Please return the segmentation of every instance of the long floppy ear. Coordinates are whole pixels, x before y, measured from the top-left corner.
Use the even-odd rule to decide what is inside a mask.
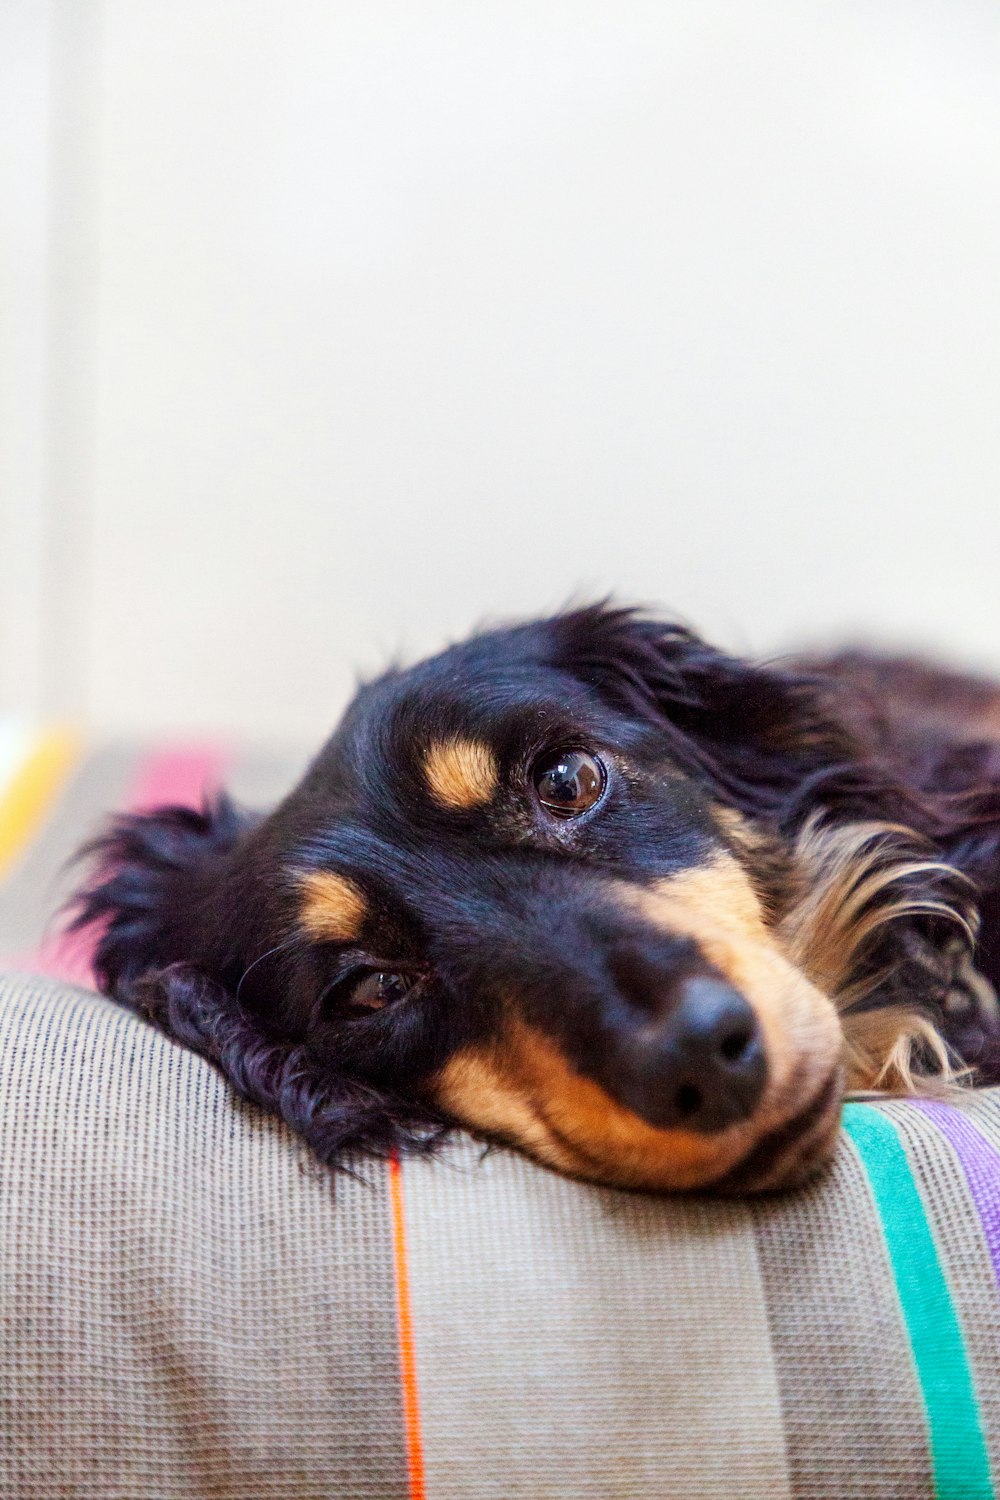
[[[821,680],[794,667],[751,664],[717,651],[690,631],[622,609],[594,606],[553,621],[556,663],[596,689],[613,707],[659,729],[675,762],[700,779],[737,821],[728,823],[734,849],[764,893],[790,954],[841,1009],[854,1085],[911,1089],[922,1071],[942,1075],[952,1064],[941,1038],[953,1030],[947,1010],[954,994],[976,988],[971,962],[976,926],[972,883],[946,857],[938,838],[941,813],[858,740],[838,714],[835,697]],[[973,996],[978,1023],[996,1029],[996,1007],[988,987]]]
[[[423,1153],[434,1149],[446,1130],[445,1123],[426,1110],[357,1079],[320,1068],[303,1044],[273,1037],[232,993],[191,965],[180,963],[148,972],[132,989],[131,1004],[161,1029],[216,1065],[241,1097],[278,1116],[304,1138],[322,1162],[350,1173],[352,1169],[344,1154],[358,1148],[384,1158],[398,1151]]]
[[[661,729],[679,762],[706,780],[729,805],[749,815],[761,815],[782,824],[804,822],[812,808],[810,795],[835,768],[846,772],[853,757],[850,736],[828,711],[820,682],[806,673],[746,662],[718,651],[685,627],[648,618],[633,610],[597,605],[559,616],[553,623],[555,663],[595,689],[615,708]],[[865,804],[867,788],[861,782],[853,789],[856,813],[874,810]]]
[[[259,956],[260,930],[269,920],[246,879],[245,844],[260,820],[240,812],[224,796],[200,811],[177,806],[118,818],[77,856],[91,863],[91,876],[70,905],[70,930],[90,929],[96,936],[94,971],[101,990],[129,1005],[171,1037],[215,1063],[242,1097],[281,1117],[307,1140],[321,1160],[343,1167],[343,1153],[356,1145],[382,1156],[393,1150],[430,1150],[442,1132],[441,1122],[411,1104],[353,1078],[318,1069],[303,1043],[282,1024],[283,990],[290,970],[280,962],[269,971],[251,1007],[241,995],[241,982]],[[278,944],[279,958],[288,956],[289,944]]]
[[[81,849],[76,860],[90,864],[90,878],[70,904],[71,930],[90,929],[95,935],[94,972],[102,991],[130,1003],[137,984],[149,973],[179,962],[198,965],[222,978],[229,948],[220,911],[232,886],[230,856],[255,821],[239,812],[224,795],[200,810],[182,806],[166,806],[147,813],[121,815],[100,835]]]
[[[612,706],[658,728],[679,764],[702,778],[726,805],[748,816],[762,819],[790,837],[820,814],[838,822],[874,819],[903,825],[944,844],[955,823],[943,809],[953,798],[936,798],[904,781],[896,767],[861,740],[846,720],[837,685],[793,663],[757,663],[726,655],[684,627],[647,617],[634,610],[595,605],[553,619],[554,662],[597,690]]]

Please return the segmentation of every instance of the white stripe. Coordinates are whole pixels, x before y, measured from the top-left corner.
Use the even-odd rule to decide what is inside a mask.
[[[595,1500],[611,1495],[646,1500],[695,1495],[701,1500],[790,1500],[780,1398],[752,1222],[744,1203],[619,1192],[574,1182],[503,1148],[483,1157],[481,1145],[463,1136],[432,1163],[408,1157],[403,1162],[410,1279],[428,1500],[474,1495],[480,1500],[545,1496],[547,1500]]]
[[[26,720],[10,719],[0,719],[0,800],[2,800],[14,778],[24,764],[35,747],[39,737],[36,731],[32,730]]]

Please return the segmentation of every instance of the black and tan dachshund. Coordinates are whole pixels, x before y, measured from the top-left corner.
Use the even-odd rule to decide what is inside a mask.
[[[686,629],[619,608],[596,606],[478,635],[409,670],[394,670],[362,688],[298,787],[268,816],[246,815],[224,799],[200,812],[173,807],[121,819],[87,851],[95,869],[75,908],[76,926],[97,928],[100,985],[218,1065],[242,1095],[282,1115],[331,1163],[356,1150],[431,1149],[454,1122],[511,1143],[571,1175],[639,1188],[759,1191],[801,1182],[828,1157],[845,1091],[927,1092],[1000,1077],[1000,1023],[993,986],[1000,980],[1000,688],[919,666],[861,655],[761,666],[721,654]]]

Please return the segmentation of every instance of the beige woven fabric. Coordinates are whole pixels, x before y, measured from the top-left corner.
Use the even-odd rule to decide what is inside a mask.
[[[895,1121],[915,1169],[931,1201],[949,1205],[951,1211],[936,1215],[934,1229],[941,1263],[951,1286],[959,1290],[963,1332],[977,1392],[984,1434],[995,1474],[1000,1475],[1000,1326],[1000,1302],[994,1269],[975,1214],[957,1211],[966,1194],[964,1174],[952,1151],[942,1147],[940,1134],[919,1110],[905,1103],[887,1102],[882,1108]],[[972,1113],[978,1133],[989,1136],[989,1122],[997,1120],[996,1090],[974,1098]],[[995,1190],[996,1208],[1000,1212],[1000,1176]]]
[[[868,1172],[846,1137],[830,1174],[801,1193],[749,1205],[631,1194],[570,1182],[504,1149],[487,1152],[462,1136],[439,1160],[404,1162],[400,1220],[382,1164],[359,1162],[359,1179],[333,1179],[281,1125],[238,1103],[211,1067],[105,999],[25,975],[0,981],[0,1498],[8,1500],[128,1500],[341,1500],[516,1500],[921,1500],[934,1494],[935,1460],[920,1377]],[[988,1200],[976,1207],[956,1151],[915,1105],[886,1105],[921,1196],[965,1344],[988,1462],[1000,1466],[1000,1305]],[[407,1433],[394,1235],[405,1226],[415,1388]],[[1000,1093],[966,1106],[989,1156],[1000,1139]],[[992,1494],[980,1481],[962,1500]]]
[[[363,1181],[332,1180],[281,1127],[236,1103],[213,1070],[126,1012],[95,996],[29,979],[8,983],[0,1009],[0,1496],[15,1500],[184,1500],[189,1497],[259,1500],[391,1500],[406,1493],[393,1291],[391,1238],[381,1166],[363,1167]]]
[[[924,1412],[904,1322],[883,1244],[881,1229],[860,1161],[844,1144],[826,1178],[795,1194],[751,1205],[780,1389],[793,1494],[813,1500],[931,1500],[933,1489],[930,1458],[924,1436]]]
[[[442,1500],[473,1496],[496,1500],[515,1494],[547,1500],[590,1500],[611,1495],[785,1500],[789,1496],[781,1412],[750,1214],[741,1204],[663,1198],[590,1188],[541,1170],[517,1155],[462,1143],[438,1162],[405,1163],[409,1249],[429,1492]],[[448,1278],[447,1297],[440,1296],[440,1269]]]
[[[393,1194],[383,1165],[359,1163],[360,1180],[333,1179],[283,1127],[238,1103],[213,1069],[108,1001],[49,979],[0,977],[0,1500],[309,1500],[313,1497],[440,1500],[872,1500],[989,1500],[1000,1466],[1000,1091],[971,1098],[961,1113],[970,1130],[905,1103],[869,1112],[896,1132],[891,1188],[876,1202],[879,1147],[844,1140],[830,1174],[803,1192],[753,1205],[650,1197],[573,1184],[504,1149],[487,1154],[463,1136],[437,1161],[406,1161]],[[4,875],[0,899],[0,954],[29,968],[63,962],[41,939],[68,882],[63,862],[111,810],[155,794],[190,801],[197,789],[169,746],[99,745],[83,752]],[[300,757],[211,747],[193,758],[203,782],[222,772],[238,799],[266,806],[296,779]],[[920,1297],[904,1311],[899,1292],[916,1263],[926,1278],[928,1233],[945,1282],[919,1335]],[[397,1320],[398,1268],[407,1268],[411,1322]],[[892,1203],[912,1176],[907,1224],[892,1226]]]

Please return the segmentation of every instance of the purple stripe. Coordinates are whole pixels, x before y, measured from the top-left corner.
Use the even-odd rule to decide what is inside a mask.
[[[928,1116],[952,1146],[966,1176],[971,1196],[977,1209],[997,1282],[1000,1287],[1000,1154],[962,1112],[937,1101],[923,1099],[908,1101]]]

